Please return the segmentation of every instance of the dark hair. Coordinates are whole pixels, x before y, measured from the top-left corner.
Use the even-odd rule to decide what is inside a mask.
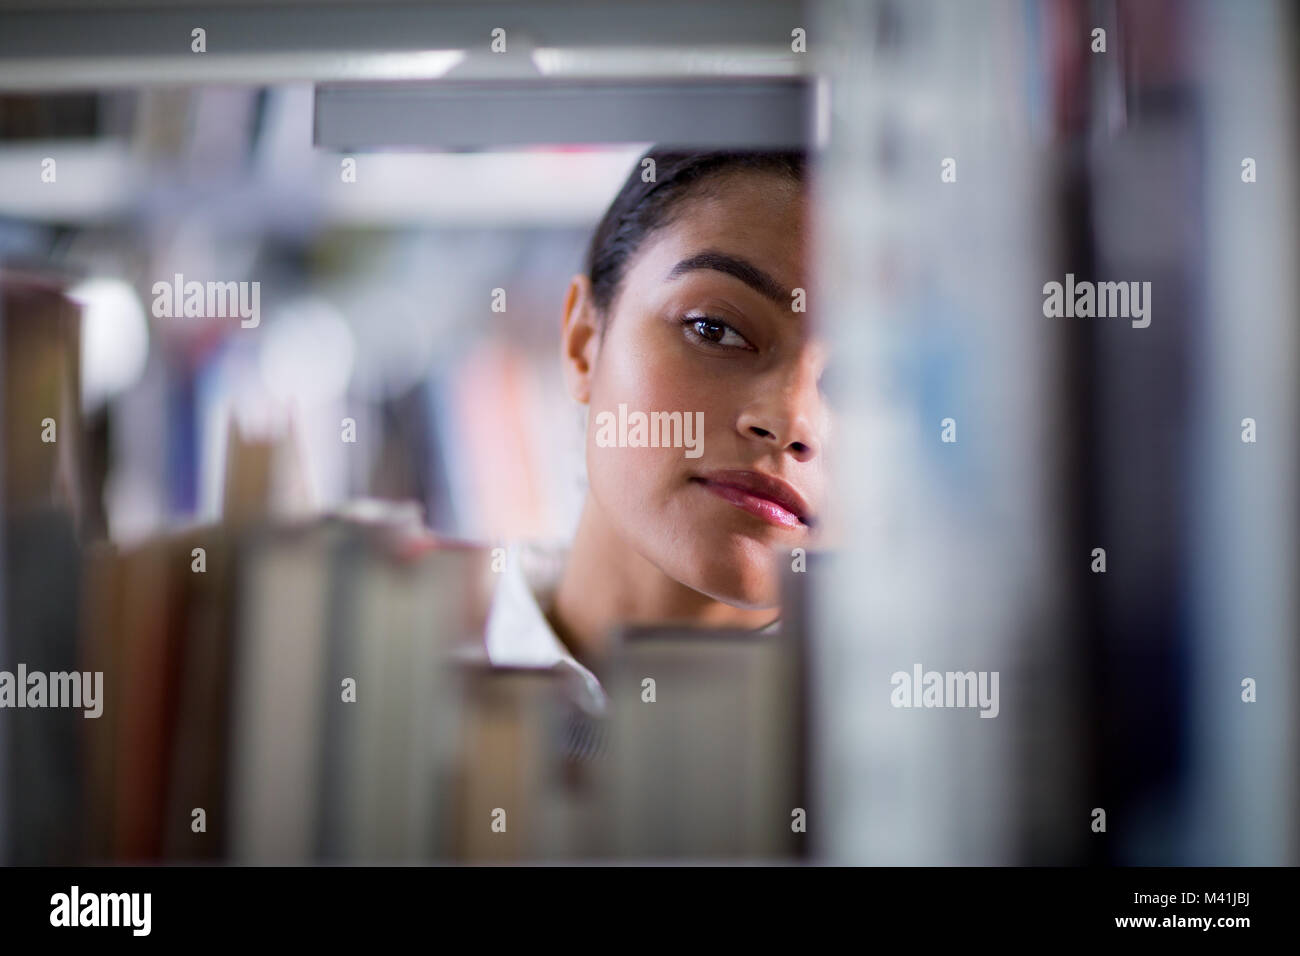
[[[603,322],[613,304],[630,260],[649,234],[671,223],[681,201],[689,194],[705,191],[709,181],[727,173],[750,171],[773,173],[799,183],[805,182],[807,157],[803,151],[677,151],[650,149],[636,164],[595,230],[587,252],[586,269],[591,285],[593,302]],[[646,158],[654,159],[654,181],[642,181]]]

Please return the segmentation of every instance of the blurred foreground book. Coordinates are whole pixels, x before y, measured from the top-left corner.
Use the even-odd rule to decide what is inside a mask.
[[[3,546],[0,556],[0,670],[16,676],[21,663],[30,672],[61,674],[75,670],[80,559],[77,537],[87,506],[81,472],[80,309],[65,293],[68,278],[50,270],[17,269],[0,266],[0,509]],[[55,862],[75,857],[81,834],[79,739],[86,723],[76,709],[15,709],[16,699],[0,710],[0,858],[20,864]]]
[[[23,782],[85,820],[82,846],[27,845],[26,858],[44,862],[197,860],[262,864],[644,859],[782,859],[801,855],[806,812],[801,646],[793,626],[778,634],[640,628],[621,635],[599,666],[610,696],[608,716],[586,713],[563,670],[493,667],[483,653],[482,636],[493,576],[487,549],[439,544],[403,517],[361,519],[336,515],[310,520],[192,528],[126,548],[98,544],[85,552],[79,667],[104,673],[103,716],[75,721],[75,775],[51,776],[35,761],[21,768]]]

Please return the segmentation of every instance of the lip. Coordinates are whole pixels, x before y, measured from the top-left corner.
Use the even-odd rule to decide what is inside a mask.
[[[799,493],[785,481],[759,472],[739,470],[725,470],[705,473],[692,478],[707,490],[733,505],[779,527],[790,528],[811,527],[814,521],[807,503]]]

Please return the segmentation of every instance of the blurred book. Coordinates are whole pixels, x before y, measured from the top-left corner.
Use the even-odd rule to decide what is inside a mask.
[[[182,569],[184,646],[177,674],[179,701],[175,715],[176,731],[172,743],[163,855],[169,859],[222,859],[227,843],[227,811],[224,788],[228,765],[228,702],[232,684],[231,672],[235,614],[236,573],[240,554],[237,538],[229,529],[213,526],[187,536],[180,542],[178,559],[189,564]],[[193,572],[196,547],[203,547],[204,573]],[[197,831],[194,810],[203,808],[205,829]]]
[[[84,719],[82,709],[41,706],[17,708],[11,700],[0,713],[0,734],[7,764],[0,782],[10,820],[7,849],[0,846],[0,857],[14,866],[76,863],[83,822],[81,795],[83,734],[94,721]],[[38,505],[7,517],[4,523],[5,606],[0,628],[4,641],[0,670],[18,674],[24,664],[28,672],[65,673],[77,670],[78,593],[80,585],[79,552],[71,517],[64,510]],[[15,685],[16,696],[31,699],[28,686]]]
[[[329,573],[332,551],[339,545],[338,529],[325,522],[256,531],[241,558],[239,628],[235,652],[230,759],[231,857],[237,862],[278,863],[308,861],[313,855],[319,806],[317,783],[322,752],[322,712],[333,689],[325,681],[327,647],[325,637],[331,582]]]
[[[298,442],[297,431],[291,418],[284,435],[273,438],[246,435],[232,416],[229,423],[226,450],[226,469],[221,513],[223,521],[237,523],[272,517],[308,517],[315,511],[310,487]]]
[[[464,689],[465,710],[455,781],[455,829],[451,848],[453,858],[468,862],[506,862],[532,860],[565,853],[547,839],[547,817],[557,797],[558,767],[556,742],[564,712],[563,681],[556,670],[466,664],[458,672]]]
[[[639,627],[626,630],[609,658],[607,684],[611,706],[611,750],[601,783],[608,820],[609,852],[622,858],[777,859],[800,854],[807,811],[802,780],[803,748],[802,684],[799,643],[790,632],[767,634],[744,631]]]
[[[328,684],[331,689],[323,724],[328,735],[323,768],[328,807],[320,835],[323,856],[377,862],[431,859],[449,853],[449,789],[460,717],[459,687],[450,675],[459,650],[484,623],[487,600],[480,584],[487,575],[487,552],[476,548],[415,546],[394,538],[377,547],[372,535],[354,535],[336,561],[335,611],[332,621]]]
[[[103,543],[86,550],[80,577],[74,544],[63,546],[73,572],[62,579],[73,592],[59,600],[46,600],[48,588],[27,588],[32,601],[67,616],[82,608],[81,625],[59,631],[80,636],[79,666],[104,673],[103,716],[76,728],[85,745],[30,749],[25,732],[16,742],[20,768],[42,751],[66,767],[35,767],[13,807],[16,820],[30,824],[43,816],[34,798],[63,817],[79,818],[73,807],[86,806],[86,827],[79,854],[89,861],[195,859],[288,863],[328,859],[359,861],[429,859],[448,853],[450,783],[460,710],[450,673],[481,636],[488,600],[488,552],[420,534],[415,510],[373,502],[309,521],[200,526],[123,548]],[[27,624],[10,630],[22,650],[44,618],[26,602],[10,603]],[[26,860],[42,860],[53,845],[50,834],[32,833]],[[68,640],[62,667],[46,653],[29,658],[72,670],[77,647]],[[41,555],[61,540],[43,525]],[[42,734],[63,726],[44,714]],[[32,637],[55,652],[58,640]],[[48,553],[33,569],[53,566]],[[26,553],[38,546],[24,534]]]
[[[80,307],[65,294],[66,277],[51,272],[21,271],[5,267],[0,270],[0,385],[3,391],[0,409],[3,413],[2,453],[4,506],[7,515],[32,507],[65,506],[76,522],[86,510],[81,472]]]

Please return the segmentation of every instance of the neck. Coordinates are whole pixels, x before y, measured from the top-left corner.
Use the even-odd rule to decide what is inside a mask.
[[[771,609],[743,610],[713,599],[671,578],[627,544],[611,525],[602,509],[589,494],[585,504],[569,556],[548,615],[550,622],[575,658],[588,661],[604,654],[612,629],[624,624],[673,624],[710,627],[760,628],[772,622],[779,613]]]

